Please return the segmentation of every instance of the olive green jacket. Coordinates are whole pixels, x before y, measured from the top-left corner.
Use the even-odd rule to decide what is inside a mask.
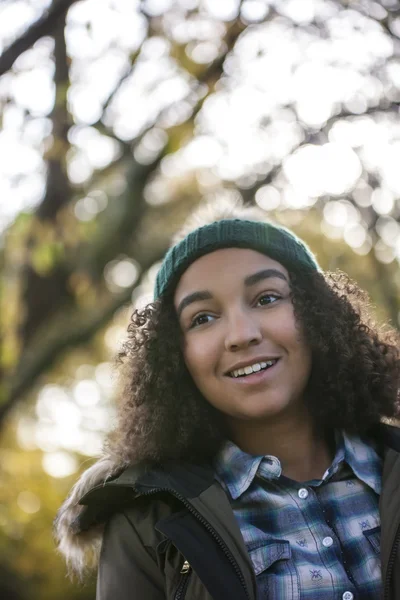
[[[132,467],[125,470],[117,477],[90,490],[80,501],[84,508],[71,526],[78,536],[106,521],[103,538],[98,573],[97,600],[257,600],[256,580],[252,565],[227,495],[216,480],[211,466],[179,463],[170,463],[162,469],[140,470]],[[400,429],[381,424],[374,432],[384,458],[382,482],[383,487],[380,499],[381,533],[381,557],[384,600],[400,600]]]

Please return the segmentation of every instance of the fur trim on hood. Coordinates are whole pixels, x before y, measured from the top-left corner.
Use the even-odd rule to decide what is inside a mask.
[[[68,497],[59,510],[54,523],[55,536],[59,551],[65,558],[70,576],[77,575],[80,579],[88,568],[93,568],[97,565],[100,551],[104,525],[97,525],[86,531],[82,531],[79,526],[79,517],[85,507],[79,504],[80,499],[94,487],[103,484],[121,470],[121,465],[117,465],[110,457],[104,456],[84,472],[72,489]]]

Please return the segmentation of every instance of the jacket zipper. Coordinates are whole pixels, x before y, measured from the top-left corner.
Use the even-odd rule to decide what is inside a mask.
[[[384,596],[384,600],[390,600],[390,586],[393,568],[395,559],[400,543],[400,526],[399,524],[396,534],[390,555],[389,559],[385,585]]]
[[[181,576],[180,580],[175,596],[175,600],[183,600],[185,596],[186,591],[189,581],[189,576],[191,568],[188,562],[185,559],[185,561],[180,572]]]
[[[143,495],[149,495],[160,492],[166,492],[170,493],[183,503],[183,505],[204,525],[207,530],[213,537],[215,539],[234,569],[238,577],[248,599],[250,600],[250,596],[247,589],[245,580],[238,564],[224,541],[204,517],[182,496],[170,488],[155,488],[147,492],[139,492]]]

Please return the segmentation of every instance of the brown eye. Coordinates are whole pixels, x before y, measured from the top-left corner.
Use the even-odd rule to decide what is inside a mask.
[[[211,315],[204,313],[199,315],[198,315],[191,321],[189,329],[208,323],[210,321],[204,320],[207,319],[209,317],[211,317]]]
[[[277,300],[281,299],[281,296],[274,294],[263,294],[258,298],[258,302],[263,306],[274,303]]]

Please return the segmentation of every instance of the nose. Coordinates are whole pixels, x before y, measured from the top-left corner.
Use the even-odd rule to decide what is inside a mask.
[[[238,310],[229,318],[227,325],[227,333],[225,339],[225,348],[229,351],[235,351],[246,348],[252,345],[256,345],[262,341],[262,335],[260,325],[254,316],[243,310]]]

